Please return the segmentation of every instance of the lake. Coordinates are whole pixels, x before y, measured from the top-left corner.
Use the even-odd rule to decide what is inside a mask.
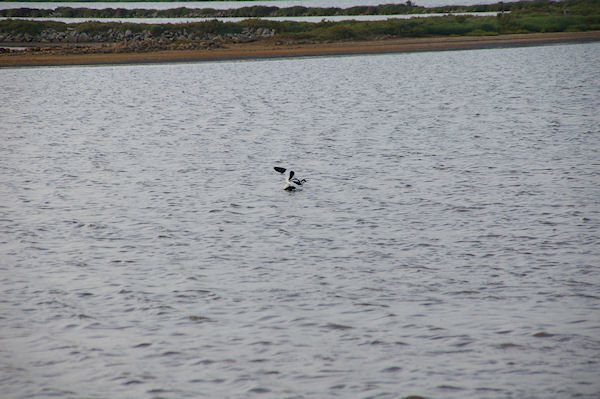
[[[167,9],[183,7],[192,8],[233,9],[255,6],[266,6],[283,8],[297,6],[327,8],[331,7],[348,8],[355,6],[375,6],[383,4],[404,4],[406,1],[364,0],[281,0],[265,1],[258,0],[254,1],[187,1],[179,2],[175,1],[169,2],[66,2],[0,2],[0,9],[10,9],[22,7],[40,9],[54,9],[58,7],[88,8],[95,9],[117,8],[130,9]],[[458,4],[465,5],[492,4],[498,3],[498,0],[462,0],[458,1],[448,0],[420,0],[412,3],[424,7],[433,7]]]
[[[172,64],[1,69],[0,160],[0,384],[3,398],[408,398],[597,398],[600,393],[600,62],[600,43],[505,49]],[[283,166],[308,179],[301,192],[282,191],[285,180],[273,167]]]
[[[210,18],[194,17],[189,18],[185,17],[173,18],[73,18],[51,17],[41,17],[37,18],[29,17],[0,17],[0,20],[13,19],[40,21],[53,21],[67,23],[82,23],[90,21],[107,22],[118,22],[148,24],[167,24],[204,22],[208,21],[217,20],[224,22],[240,22],[249,19],[248,17],[214,17]],[[380,15],[360,15],[320,16],[262,17],[260,19],[276,21],[290,21],[316,23],[320,22],[324,20],[334,22],[351,20],[362,21],[382,21],[390,19],[404,19],[417,18],[438,17],[448,15],[440,13],[429,13],[427,14]],[[482,12],[478,13],[453,13],[452,15],[493,16],[498,14],[494,12]]]

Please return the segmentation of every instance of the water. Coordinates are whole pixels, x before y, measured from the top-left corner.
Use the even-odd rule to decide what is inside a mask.
[[[78,18],[44,17],[34,18],[28,17],[0,17],[0,20],[13,19],[40,21],[53,21],[67,23],[82,23],[92,20],[102,22],[120,22],[150,24],[186,23],[203,22],[217,20],[225,22],[240,22],[249,18],[245,17],[194,18]],[[333,16],[291,17],[263,17],[260,19],[276,21],[290,21],[316,23],[323,21],[344,21],[348,20],[365,21],[379,21],[391,19],[405,19],[416,18],[439,17],[448,14],[434,13],[429,14],[415,14],[393,15],[359,15],[351,16],[347,15]],[[494,16],[498,14],[494,12],[483,12],[479,13],[452,13],[454,15]]]
[[[39,9],[54,9],[58,7],[88,8],[101,9],[113,8],[134,9],[167,9],[183,7],[193,8],[234,9],[255,6],[267,6],[283,8],[296,6],[313,7],[321,7],[325,8],[332,7],[347,8],[355,6],[374,6],[382,4],[404,4],[405,1],[367,0],[279,0],[265,1],[258,0],[254,1],[209,1],[157,2],[47,2],[0,2],[0,9],[9,9],[25,7]],[[420,0],[412,3],[420,6],[431,7],[460,4],[464,5],[493,4],[499,2],[495,0],[462,0],[458,1],[450,0]]]
[[[3,398],[216,398],[351,398],[420,396],[430,398],[597,398],[600,393],[600,207],[600,61],[600,43],[531,48],[162,65],[2,69],[0,185],[0,385]],[[274,165],[292,167],[309,181],[302,192],[288,194]]]

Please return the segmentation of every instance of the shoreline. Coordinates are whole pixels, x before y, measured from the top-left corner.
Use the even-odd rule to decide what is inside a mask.
[[[300,57],[370,54],[481,49],[536,46],[553,44],[582,43],[600,41],[600,31],[588,31],[586,32],[570,32],[519,34],[491,36],[473,36],[389,39],[366,41],[354,41],[330,43],[300,44],[278,44],[271,40],[263,40],[247,43],[227,43],[221,48],[197,50],[167,50],[147,52],[101,53],[85,54],[57,54],[22,52],[0,53],[0,68],[39,66],[96,65],[186,62],[200,62]],[[16,45],[5,43],[6,46]],[[28,42],[28,46],[35,45]]]

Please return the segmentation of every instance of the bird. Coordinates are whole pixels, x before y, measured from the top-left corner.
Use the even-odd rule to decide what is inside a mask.
[[[289,170],[285,168],[281,167],[274,167],[274,170],[286,176],[286,185],[282,188],[286,191],[290,192],[295,191],[301,189],[303,184],[307,182],[307,179],[299,179],[294,177],[295,173],[293,170]]]

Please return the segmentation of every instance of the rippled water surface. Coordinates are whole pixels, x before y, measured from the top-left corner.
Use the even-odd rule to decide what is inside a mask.
[[[1,69],[0,118],[0,388],[3,398],[251,398],[401,398],[412,395],[430,398],[597,398],[600,393],[600,78],[600,43],[512,49],[164,65]],[[290,167],[309,180],[302,192],[286,193],[275,165]]]

